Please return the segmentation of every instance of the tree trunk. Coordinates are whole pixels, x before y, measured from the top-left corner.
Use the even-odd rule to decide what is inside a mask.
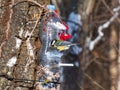
[[[38,40],[39,36],[38,37],[39,30],[38,26],[39,25],[35,26],[36,22],[38,19],[40,14],[43,9],[38,7],[32,3],[26,0],[25,2],[19,3],[17,3],[21,1],[19,0],[1,0],[0,3],[0,62],[1,60],[0,65],[0,90],[32,90],[34,89],[34,85],[37,79],[36,78],[36,68],[38,64],[37,63],[37,54],[36,54],[40,48],[40,41]],[[47,4],[49,0],[46,0],[45,2],[41,0],[39,0],[39,3],[43,5],[43,4]],[[33,29],[34,29],[34,33],[33,31],[32,36],[29,36]]]
[[[118,54],[118,80],[117,85],[117,89],[120,90],[120,35],[120,31],[118,32],[119,34],[118,40],[119,42],[118,41],[119,44],[118,46],[119,48],[118,51],[119,49]],[[119,28],[120,30],[120,27]]]
[[[110,46],[109,57],[111,62],[110,67],[110,71],[111,85],[111,90],[116,90],[117,88],[118,72],[119,70],[118,67],[118,60],[117,62],[118,54],[118,39],[119,41],[118,36],[118,32],[117,27],[114,26],[116,25],[112,25],[111,27],[110,38]]]

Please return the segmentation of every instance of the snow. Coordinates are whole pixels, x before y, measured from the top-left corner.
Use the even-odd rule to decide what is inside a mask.
[[[26,31],[24,38],[25,36],[25,38],[30,35],[29,31]]]
[[[22,42],[22,40],[18,38],[16,38],[16,47],[15,45],[16,49],[19,49]]]
[[[9,67],[13,67],[15,64],[17,60],[17,57],[15,56],[13,57],[12,58],[8,60],[7,66]]]
[[[114,12],[118,12],[120,10],[120,6],[118,6],[118,7],[113,9]],[[120,0],[119,0],[119,4],[120,2]]]
[[[16,37],[16,44],[15,48],[18,49],[19,49],[22,42],[22,40]],[[21,28],[19,32],[19,37],[22,37],[23,32],[23,28]]]

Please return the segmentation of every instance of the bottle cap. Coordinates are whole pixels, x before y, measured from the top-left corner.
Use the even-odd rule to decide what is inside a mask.
[[[53,5],[47,5],[47,8],[52,11],[54,11],[55,10],[55,6]]]

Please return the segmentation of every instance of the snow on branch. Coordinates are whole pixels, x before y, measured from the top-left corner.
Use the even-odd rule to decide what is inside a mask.
[[[16,49],[19,49],[22,42],[22,40],[16,37],[16,47],[15,45]],[[22,37],[23,32],[23,28],[21,28],[19,32],[19,37]]]
[[[98,27],[98,36],[97,36],[95,40],[94,38],[94,40],[89,42],[89,50],[92,51],[97,43],[99,42],[104,35],[104,33],[102,31],[106,28],[108,28],[113,21],[118,17],[119,13],[118,11],[120,10],[120,6],[118,6],[118,7],[113,9],[114,13],[115,12],[113,16],[106,22],[102,25]]]
[[[14,56],[8,60],[7,66],[12,67],[13,67],[17,60],[17,58],[18,57]]]

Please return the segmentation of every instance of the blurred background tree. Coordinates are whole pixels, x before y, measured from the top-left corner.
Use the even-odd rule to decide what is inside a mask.
[[[76,73],[71,70],[69,73],[69,75],[68,84],[66,80],[66,82],[63,87],[64,88],[63,90],[108,90],[119,90],[119,59],[120,61],[119,54],[119,42],[120,36],[119,38],[120,29],[120,25],[119,27],[120,21],[119,16],[117,17],[116,18],[114,21],[110,22],[111,24],[104,29],[103,30],[104,35],[95,46],[93,50],[89,50],[90,44],[87,43],[90,42],[95,39],[98,35],[99,32],[98,31],[99,26],[100,26],[107,22],[110,18],[114,16],[115,12],[114,13],[113,9],[119,7],[120,3],[120,1],[118,0],[98,0],[100,1],[94,0],[51,0],[52,3],[58,8],[63,19],[64,20],[67,22],[69,16],[71,12],[75,12],[80,14],[81,15],[82,23],[82,30],[80,33],[80,38],[78,38],[83,49],[83,50],[82,54],[78,55],[80,56],[79,60],[81,64],[80,69],[82,68],[82,72],[80,73]],[[70,82],[70,78],[78,77],[77,76],[77,74],[80,78],[82,74],[82,79],[78,79],[81,80],[82,82],[82,84],[80,84],[77,78],[76,81],[73,81]],[[71,88],[74,87],[75,89]],[[71,83],[71,82],[72,82],[72,86]],[[71,71],[71,75],[70,73]],[[74,86],[75,84],[75,88]]]

